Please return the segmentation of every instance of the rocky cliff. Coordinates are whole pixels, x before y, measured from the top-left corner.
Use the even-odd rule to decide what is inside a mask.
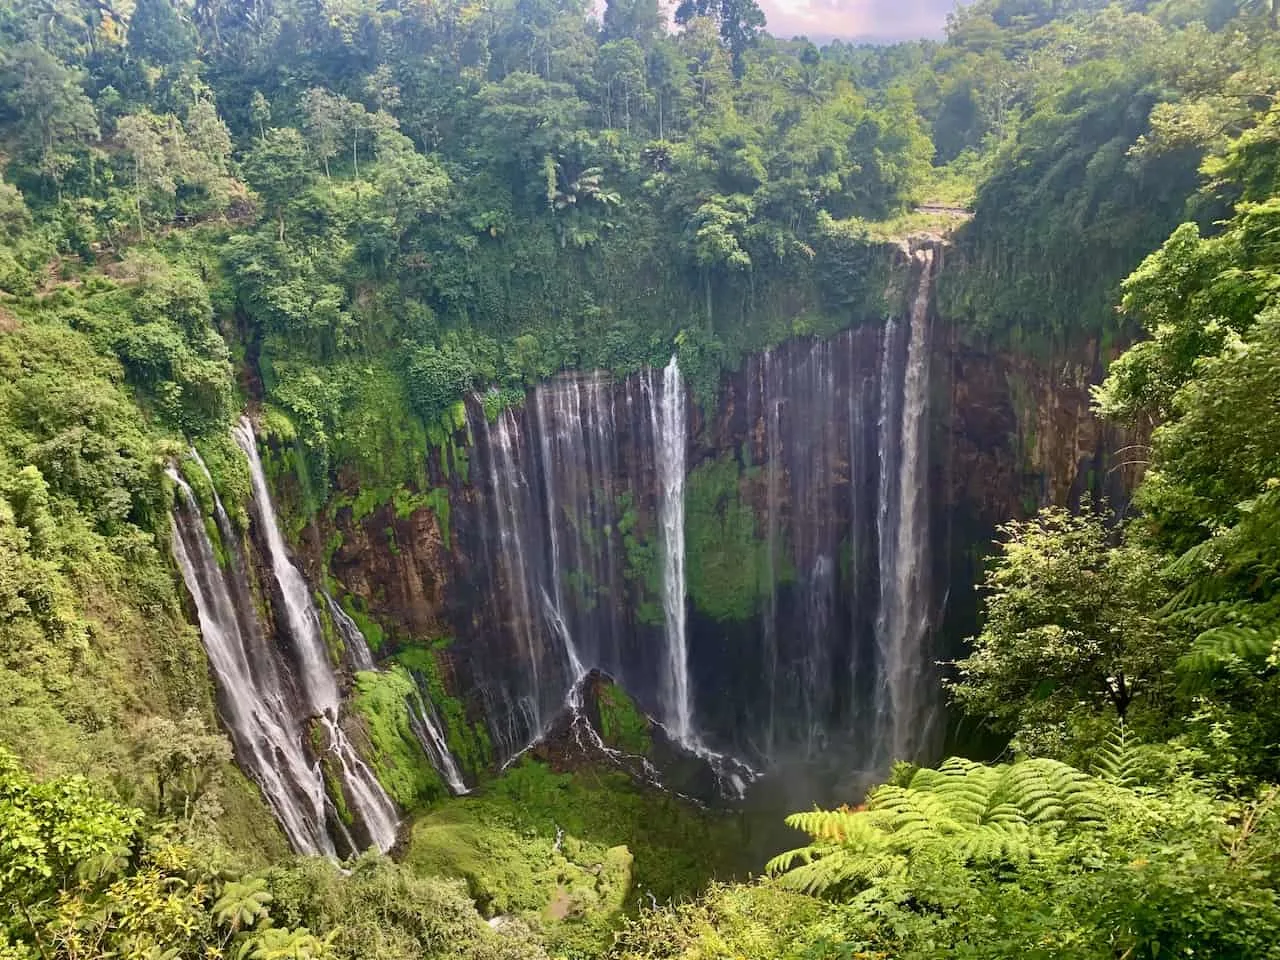
[[[1111,467],[1127,439],[1093,419],[1088,387],[1100,379],[1105,355],[1096,342],[1034,355],[973,341],[962,325],[936,314],[930,290],[947,263],[942,243],[930,239],[896,250],[890,317],[861,317],[835,337],[795,339],[751,357],[723,377],[713,403],[689,399],[681,553],[688,598],[686,669],[697,740],[759,762],[838,753],[846,764],[878,769],[894,756],[929,754],[939,747],[943,724],[933,660],[955,649],[976,623],[975,579],[1000,522],[1093,491],[1122,496],[1128,478]],[[417,665],[419,681],[450,698],[451,738],[473,765],[499,762],[517,753],[554,716],[580,669],[603,668],[653,716],[675,723],[667,670],[674,650],[664,570],[673,547],[663,529],[659,406],[668,387],[659,370],[627,376],[569,373],[534,388],[516,405],[477,395],[456,412],[453,434],[437,447],[416,489],[399,489],[379,501],[354,487],[306,528],[298,543],[314,583],[326,577],[384,661],[395,654]]]

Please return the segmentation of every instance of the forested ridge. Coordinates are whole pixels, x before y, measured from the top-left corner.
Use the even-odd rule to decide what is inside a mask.
[[[1115,3],[981,0],[950,15],[946,40],[867,46],[770,37],[754,0],[616,0],[597,12],[568,0],[9,0],[0,18],[0,958],[354,957],[1280,957],[1280,320],[1275,302],[1280,254],[1280,41],[1272,5],[1215,0]],[[744,867],[735,822],[637,791],[624,776],[519,763],[472,798],[428,802],[440,785],[384,756],[378,771],[412,820],[394,857],[369,854],[346,865],[293,857],[218,726],[205,655],[170,559],[171,463],[198,448],[211,480],[188,477],[210,516],[215,485],[237,531],[248,530],[249,477],[230,428],[247,406],[258,418],[291,536],[327,510],[431,505],[425,464],[467,470],[455,447],[464,397],[479,391],[495,413],[561,370],[632,372],[675,356],[701,404],[750,351],[878,320],[900,309],[901,245],[946,240],[936,311],[976,348],[1047,353],[1088,342],[1128,345],[1094,395],[1097,412],[1141,439],[1122,456],[1144,474],[1123,517],[1094,499],[1008,523],[987,569],[982,627],[946,675],[954,713],[1007,748],[922,769],[902,762],[868,797],[790,817],[806,846]],[[624,693],[603,720],[623,744],[648,737]],[[370,718],[403,672],[358,675]]]

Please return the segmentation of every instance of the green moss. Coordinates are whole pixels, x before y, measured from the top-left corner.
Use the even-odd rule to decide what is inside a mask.
[[[493,758],[492,744],[487,728],[482,721],[472,722],[468,719],[464,705],[459,699],[448,694],[436,656],[452,642],[450,638],[441,638],[426,646],[409,646],[397,652],[394,659],[412,672],[444,723],[446,741],[450,751],[462,768],[478,779],[485,777]]]
[[[324,562],[326,570],[331,562],[333,557],[342,546],[344,542],[343,532],[335,527],[331,530],[324,547]]]
[[[396,519],[407,519],[422,505],[418,497],[403,487],[398,487],[393,494],[391,500]]]
[[[585,770],[575,774],[557,774],[541,763],[526,759],[473,795],[444,801],[420,815],[411,831],[404,862],[417,872],[463,878],[484,913],[517,913],[543,932],[554,954],[596,955],[610,943],[626,912],[647,903],[650,894],[662,901],[694,895],[717,873],[730,874],[735,866],[729,859],[741,844],[739,820],[705,812],[661,792],[641,792],[626,775],[613,771]]]
[[[782,569],[771,571],[768,544],[757,534],[757,520],[754,510],[742,500],[741,488],[744,480],[751,478],[756,469],[743,470],[731,453],[717,459],[704,462],[691,471],[686,486],[686,564],[690,596],[700,612],[720,621],[744,621],[755,615],[772,585],[771,580],[785,581],[790,576],[783,562],[783,551],[779,546],[777,562]]]
[[[502,412],[509,408],[518,408],[524,405],[526,395],[523,389],[509,387],[500,389],[492,389],[483,395],[483,408],[487,420],[491,423],[495,422]]]
[[[356,606],[356,600],[349,596],[343,598],[342,604],[344,609],[356,624],[363,635],[371,651],[376,654],[381,651],[386,642],[386,635],[380,624],[363,610]]]
[[[644,624],[657,626],[665,622],[660,600],[661,591],[659,562],[657,546],[643,534],[639,514],[631,491],[624,491],[616,497],[618,519],[616,531],[621,538],[625,560],[624,577],[632,586],[634,607],[637,619]]]
[[[615,684],[605,684],[600,687],[597,701],[600,717],[602,735],[606,743],[613,747],[635,754],[646,754],[652,745],[649,729],[649,721],[622,688]]]
[[[405,810],[444,795],[445,789],[410,726],[409,704],[418,697],[417,685],[404,667],[397,665],[383,671],[363,671],[357,674],[352,706],[365,723],[374,752],[370,760],[378,779],[391,797]]]

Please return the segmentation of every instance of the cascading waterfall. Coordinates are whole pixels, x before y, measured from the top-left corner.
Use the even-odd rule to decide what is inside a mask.
[[[691,431],[691,411],[678,362],[615,380],[602,372],[563,374],[530,390],[523,405],[486,414],[483,397],[468,401],[468,422],[484,480],[477,501],[481,564],[474,590],[494,599],[481,612],[467,607],[461,667],[481,698],[500,761],[510,759],[549,728],[584,673],[597,668],[614,677],[677,741],[708,758],[719,753],[772,761],[830,756],[836,747],[844,769],[881,770],[891,758],[920,756],[932,742],[929,634],[927,414],[932,251],[917,252],[910,272],[915,285],[904,315],[821,338],[793,340],[748,359],[744,373],[726,379],[723,404]],[[718,577],[740,557],[715,554],[714,534],[721,529],[747,542],[734,588],[744,590],[745,620],[717,620],[688,599],[687,570]],[[732,488],[690,487],[712,456],[719,465],[699,483],[721,483],[729,466],[737,472]],[[742,529],[742,510],[754,519],[754,529]],[[686,493],[700,512],[687,518]],[[699,523],[697,538],[685,536],[691,522]],[[690,565],[686,550],[704,550]]]
[[[246,610],[232,599],[240,590],[228,584],[231,577],[242,577],[243,565],[224,571],[219,565],[194,494],[178,472],[170,467],[169,474],[180,492],[171,519],[173,552],[184,582],[196,606],[201,635],[217,684],[219,712],[235,746],[237,759],[246,772],[258,783],[295,851],[306,854],[335,856],[335,849],[327,830],[325,787],[319,765],[309,761],[303,749],[304,736],[291,707],[293,697],[276,669],[259,623],[252,621],[253,632],[247,633],[241,622]],[[234,552],[236,541],[222,530],[224,548]]]
[[[338,686],[323,637],[319,616],[304,578],[289,557],[276,518],[253,430],[248,418],[242,418],[234,429],[235,439],[248,458],[252,489],[252,502],[260,533],[266,542],[269,563],[279,591],[285,628],[292,642],[292,660],[300,693],[309,715],[316,717],[326,732],[327,751],[337,763],[347,801],[377,847],[385,852],[395,843],[399,815],[382,786],[352,746],[338,722],[340,703]]]
[[[877,712],[880,725],[878,744],[888,751],[887,759],[914,757],[929,723],[921,699],[921,673],[929,668],[924,646],[929,627],[927,604],[923,603],[927,553],[927,505],[924,490],[925,443],[921,430],[928,394],[930,276],[933,250],[920,250],[916,258],[921,276],[910,311],[906,363],[903,381],[896,475],[889,476],[890,455],[882,455],[881,464],[886,478],[882,484],[886,497],[895,496],[895,510],[884,514],[886,522],[881,529],[881,603],[878,618],[877,642],[882,668],[884,706]]]
[[[455,758],[449,748],[442,728],[433,706],[425,696],[415,693],[407,700],[410,727],[436,771],[440,774],[453,794],[459,795],[469,792]],[[345,648],[353,668],[359,671],[376,671],[377,667],[363,633],[357,624],[328,591],[324,591],[325,600],[336,628],[343,639]]]
[[[908,315],[844,331],[830,338],[794,340],[749,359],[742,380],[731,380],[716,429],[716,448],[735,451],[739,467],[737,496],[755,515],[755,544],[741,562],[757,564],[763,578],[752,619],[738,626],[709,621],[693,608],[690,647],[702,734],[712,742],[777,762],[826,757],[837,747],[843,769],[882,770],[891,758],[919,756],[932,742],[927,570],[929,517],[926,423],[932,254],[925,250],[914,259]]]
[[[666,652],[659,693],[664,723],[671,734],[687,746],[696,742],[688,666],[685,558],[684,501],[687,442],[687,399],[677,359],[674,355],[664,370],[660,390],[648,389],[653,410],[655,462],[659,478],[659,512],[661,533],[662,599],[666,640]]]
[[[630,394],[618,405],[618,383],[605,373],[595,372],[557,378],[532,390],[522,410],[504,409],[495,416],[485,414],[483,399],[474,398],[467,411],[485,478],[481,519],[489,590],[495,597],[498,628],[509,638],[509,643],[477,646],[473,671],[487,679],[479,685],[500,759],[509,760],[545,732],[547,726],[569,702],[578,680],[594,666],[619,679],[628,671],[624,648],[630,625],[618,601],[628,590],[619,527],[624,466],[619,457],[618,432],[635,431],[636,407]]]
[[[331,618],[344,643],[344,647],[354,669],[358,671],[371,671],[376,669],[376,665],[364,634],[346,611],[328,592],[324,590],[324,595]]]
[[[436,770],[444,779],[451,793],[456,796],[466,794],[469,790],[462,776],[461,771],[446,741],[442,727],[429,700],[415,697],[410,699],[408,706],[410,727]]]
[[[505,758],[515,755],[544,729],[543,699],[546,682],[551,681],[544,666],[545,646],[541,635],[530,580],[536,573],[531,554],[526,548],[524,522],[531,516],[534,506],[525,475],[516,459],[517,425],[510,410],[503,410],[492,424],[481,409],[480,424],[488,457],[488,483],[497,531],[496,543],[485,542],[486,549],[497,553],[490,560],[490,569],[498,574],[506,621],[518,639],[519,669],[499,679],[511,681],[506,689],[495,689],[496,682],[482,688],[490,719],[503,718],[493,731]]]

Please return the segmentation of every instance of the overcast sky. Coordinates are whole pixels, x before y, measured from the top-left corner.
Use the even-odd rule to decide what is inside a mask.
[[[956,0],[757,0],[767,17],[767,30],[775,36],[782,38],[804,35],[817,42],[838,38],[883,42],[926,37],[938,39],[942,37],[947,14],[953,9]]]

